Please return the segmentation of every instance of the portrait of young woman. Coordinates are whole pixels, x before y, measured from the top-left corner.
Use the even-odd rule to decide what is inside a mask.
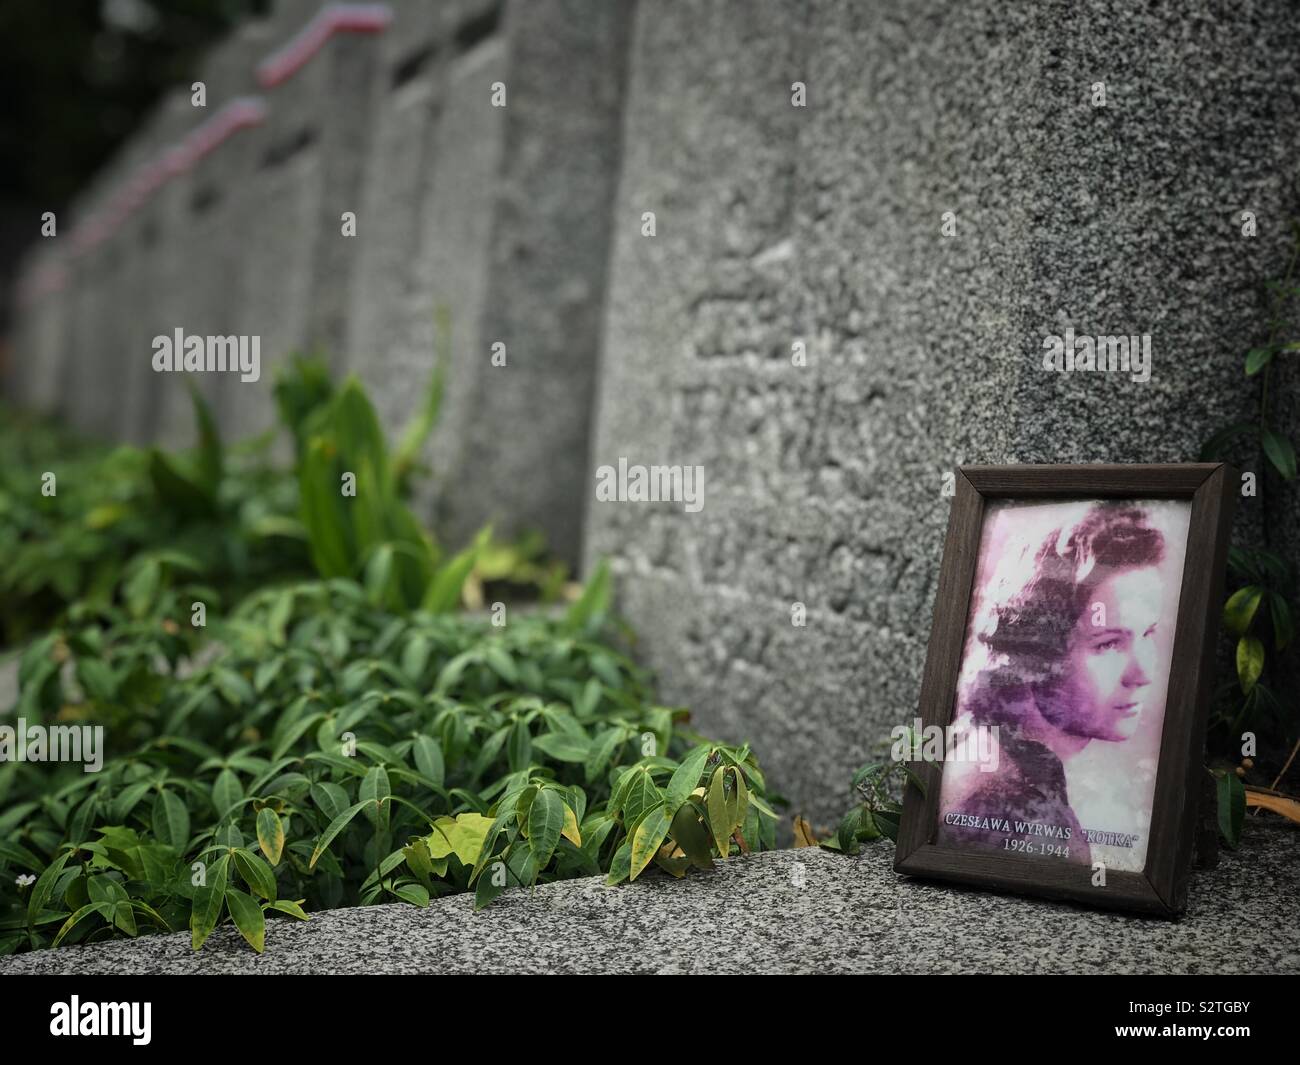
[[[986,732],[971,749],[987,752],[980,761],[954,761],[945,766],[939,805],[938,845],[994,850],[1052,862],[1105,863],[1110,869],[1139,871],[1145,862],[1172,647],[1191,505],[1183,500],[1050,502],[991,501],[984,519],[953,723],[955,736]]]

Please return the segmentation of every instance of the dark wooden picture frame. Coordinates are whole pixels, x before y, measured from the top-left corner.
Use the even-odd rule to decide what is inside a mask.
[[[1105,886],[1093,886],[1093,869],[1077,863],[1051,863],[1017,854],[937,845],[942,763],[912,763],[925,791],[908,784],[893,867],[900,873],[1072,901],[1099,907],[1174,916],[1185,908],[1202,779],[1204,748],[1227,552],[1238,478],[1235,469],[1224,463],[1159,465],[1026,465],[961,467],[957,471],[919,705],[922,725],[945,727],[952,721],[975,581],[987,500],[1041,501],[1079,499],[1173,499],[1190,501],[1190,523],[1182,574],[1145,864],[1141,872],[1107,871]]]

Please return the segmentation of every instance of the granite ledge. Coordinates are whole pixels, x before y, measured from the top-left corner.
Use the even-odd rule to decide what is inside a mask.
[[[1300,829],[1282,823],[1252,823],[1238,852],[1224,852],[1216,870],[1195,871],[1188,912],[1177,922],[1095,911],[1068,904],[999,895],[903,878],[891,870],[893,848],[881,845],[853,858],[816,849],[778,851],[719,863],[715,872],[675,881],[656,872],[636,884],[610,889],[595,877],[509,893],[477,915],[469,895],[445,897],[423,910],[400,904],[322,912],[306,922],[272,920],[264,955],[255,955],[231,928],[219,929],[197,955],[190,949],[188,932],[36,952],[0,960],[0,975],[97,974],[736,973],[1008,973],[1257,974],[1300,973]]]

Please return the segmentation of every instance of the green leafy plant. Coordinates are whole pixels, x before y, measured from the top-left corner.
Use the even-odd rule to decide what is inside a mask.
[[[1300,223],[1292,222],[1293,249],[1283,278],[1269,281],[1266,286],[1271,296],[1267,338],[1262,345],[1249,350],[1244,357],[1244,372],[1247,377],[1257,377],[1261,381],[1257,416],[1225,427],[1214,434],[1202,446],[1201,461],[1211,461],[1224,458],[1229,444],[1240,438],[1255,438],[1272,467],[1288,482],[1296,477],[1296,454],[1293,442],[1275,425],[1269,405],[1271,381],[1277,357],[1300,352],[1300,335],[1290,315],[1300,293],[1295,273],[1300,251]]]
[[[852,779],[852,788],[861,795],[861,802],[850,809],[841,820],[834,837],[820,842],[823,847],[851,854],[858,853],[860,844],[886,838],[896,843],[902,811],[902,792],[909,781],[924,794],[924,784],[906,761],[891,761],[880,763],[870,763],[859,768]]]
[[[263,948],[267,919],[305,918],[310,910],[399,899],[421,906],[440,894],[473,890],[481,907],[509,888],[600,872],[615,882],[638,877],[652,864],[676,876],[742,850],[775,846],[774,815],[764,797],[764,780],[751,751],[708,742],[688,730],[686,711],[655,705],[642,671],[599,637],[608,616],[609,576],[603,567],[565,616],[518,615],[505,628],[455,615],[388,610],[350,578],[310,581],[256,592],[214,628],[222,649],[209,661],[184,667],[186,646],[173,634],[118,607],[76,613],[24,657],[19,707],[33,722],[106,724],[104,769],[89,775],[78,766],[5,762],[0,772],[0,951],[10,952],[162,929],[189,929],[197,949],[222,922],[230,921],[256,951]]]
[[[1270,649],[1280,654],[1294,639],[1294,575],[1290,565],[1274,553],[1261,549],[1234,549],[1229,551],[1228,568],[1234,582],[1245,582],[1230,595],[1223,610],[1223,627],[1235,640],[1236,685],[1226,685],[1220,696],[1230,696],[1236,687],[1241,694],[1233,712],[1233,699],[1221,699],[1216,719],[1219,726],[1226,730],[1226,740],[1230,743],[1248,729],[1284,730],[1293,724],[1294,708],[1287,707],[1268,682]]]
[[[485,532],[458,555],[445,556],[405,504],[423,448],[441,407],[443,363],[433,373],[424,401],[390,454],[365,391],[354,378],[335,388],[322,361],[298,358],[279,371],[275,390],[281,426],[294,439],[294,465],[278,465],[267,457],[275,433],[231,447],[223,445],[207,404],[193,391],[198,443],[190,453],[123,447],[108,449],[78,440],[39,420],[16,415],[0,420],[0,647],[46,629],[74,603],[102,606],[129,601],[137,615],[161,592],[202,589],[204,603],[233,602],[266,582],[317,575],[361,578],[376,599],[397,608],[452,609],[459,593],[468,606],[482,606],[485,588],[554,600],[567,590],[565,568],[546,556],[545,544],[537,534],[502,543]],[[343,474],[356,477],[356,496],[344,496]]]
[[[314,565],[323,577],[358,577],[365,569],[365,583],[377,601],[402,609],[422,605],[447,608],[432,586],[438,550],[401,498],[396,472],[375,413],[358,381],[350,377],[313,420],[300,466],[299,487],[303,520]],[[473,554],[469,554],[465,572],[472,566]]]
[[[263,582],[272,574],[305,576],[310,570],[301,528],[294,518],[298,493],[290,472],[275,470],[254,453],[225,451],[205,403],[193,396],[200,442],[191,456],[127,447],[107,449],[90,445],[25,418],[4,419],[0,437],[0,641],[12,642],[45,628],[73,603],[108,604],[129,590],[138,605],[157,578],[201,579],[233,598]]]
[[[1217,751],[1210,772],[1215,778],[1220,833],[1231,847],[1239,841],[1246,805],[1267,806],[1294,818],[1290,797],[1242,783],[1255,766],[1254,758],[1244,758],[1233,768],[1244,732],[1250,731],[1284,744],[1296,733],[1297,715],[1295,703],[1279,696],[1278,678],[1285,668],[1278,660],[1293,642],[1295,629],[1294,574],[1289,564],[1272,552],[1259,547],[1233,548],[1229,551],[1229,576],[1235,587],[1223,608],[1224,629],[1234,641],[1235,682],[1220,686],[1211,722],[1212,750]],[[1292,313],[1300,293],[1295,271],[1300,257],[1300,224],[1292,223],[1293,247],[1283,278],[1267,282],[1270,299],[1267,340],[1245,353],[1244,374],[1260,381],[1257,415],[1223,428],[1206,441],[1200,456],[1202,462],[1227,458],[1232,447],[1252,440],[1276,473],[1289,482],[1296,477],[1296,453],[1292,441],[1277,427],[1270,405],[1273,375],[1280,359],[1300,351],[1300,335]],[[1271,786],[1275,789],[1300,749],[1299,741]]]

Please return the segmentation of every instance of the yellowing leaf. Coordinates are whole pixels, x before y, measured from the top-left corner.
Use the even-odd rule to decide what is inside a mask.
[[[1277,813],[1295,822],[1300,823],[1300,800],[1246,788],[1246,806],[1251,807],[1257,807]]]
[[[282,823],[276,812],[265,806],[258,814],[256,824],[257,836],[260,848],[272,866],[279,864],[285,841],[285,835]]]
[[[646,815],[636,830],[632,845],[629,878],[634,881],[654,857],[667,836],[671,823],[666,807],[662,803]]]
[[[434,823],[434,829],[425,840],[430,858],[436,861],[454,853],[463,865],[473,867],[476,863],[488,830],[493,823],[493,819],[474,812],[467,812],[454,818],[447,816],[439,817]]]
[[[1239,636],[1246,633],[1260,604],[1263,591],[1258,585],[1250,585],[1239,590],[1230,597],[1224,607],[1223,620],[1229,631]]]
[[[582,846],[582,841],[578,824],[575,813],[566,803],[564,809],[564,823],[561,836],[568,839],[576,846]]]
[[[1237,643],[1236,662],[1239,681],[1243,694],[1249,694],[1263,671],[1265,656],[1263,644],[1257,637],[1243,636]]]
[[[714,772],[707,792],[706,801],[709,827],[720,857],[725,859],[729,854],[732,825],[725,788],[726,766],[719,766]]]
[[[567,807],[556,790],[544,787],[536,796],[529,810],[528,819],[528,832],[530,848],[538,870],[544,869],[549,862],[561,837]]]
[[[225,901],[234,922],[241,935],[258,954],[264,951],[265,922],[262,907],[255,899],[246,893],[232,887],[226,890]]]
[[[85,522],[88,528],[98,530],[106,528],[116,523],[128,515],[129,511],[123,503],[106,503],[95,507],[86,515]]]
[[[810,823],[797,814],[794,818],[794,844],[795,848],[813,847],[819,845]]]

